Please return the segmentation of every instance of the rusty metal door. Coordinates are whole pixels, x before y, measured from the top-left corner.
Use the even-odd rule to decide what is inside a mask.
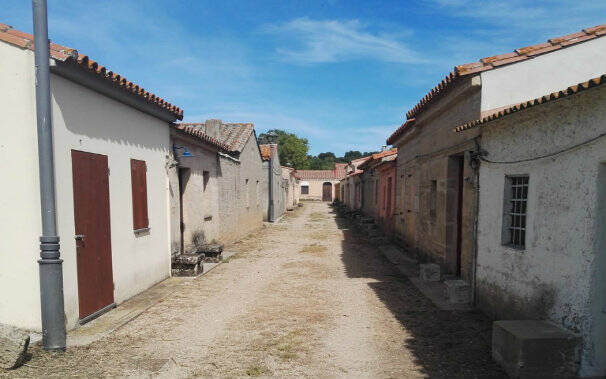
[[[77,276],[78,282],[79,316],[81,320],[85,319],[106,308],[114,303],[110,224],[108,163],[107,156],[79,151],[71,150],[72,162],[75,232],[77,255]]]
[[[324,183],[322,189],[322,201],[332,201],[332,184],[330,183]]]

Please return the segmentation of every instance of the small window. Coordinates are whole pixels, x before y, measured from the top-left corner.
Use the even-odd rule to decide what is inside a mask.
[[[502,241],[504,245],[519,249],[525,249],[526,227],[527,207],[529,175],[521,175],[519,176],[505,176],[504,204],[503,231]]]
[[[248,182],[249,184],[249,179],[245,179],[245,184],[244,188],[245,194],[245,207],[248,208],[250,203],[249,202],[249,189]]]
[[[430,218],[432,222],[435,222],[436,218],[436,214],[437,192],[437,180],[433,180],[432,179],[430,188],[429,207],[429,212]]]
[[[305,195],[309,194],[309,186],[305,185],[302,185],[301,188],[301,194]]]
[[[133,214],[133,230],[139,230],[149,228],[146,180],[146,161],[131,159],[131,176],[132,192]]]
[[[205,192],[209,181],[210,175],[209,171],[203,171],[203,189]]]

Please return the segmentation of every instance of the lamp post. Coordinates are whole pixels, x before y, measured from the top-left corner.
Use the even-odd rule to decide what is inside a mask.
[[[66,341],[62,272],[62,260],[60,256],[60,247],[56,223],[56,208],[54,174],[53,145],[50,94],[49,49],[46,0],[32,0],[33,13],[36,97],[37,127],[42,229],[40,240],[39,276],[40,280],[41,316],[43,348],[48,351],[65,351]]]
[[[277,139],[277,134],[273,131],[269,131],[267,134],[267,138],[269,145],[269,195],[268,222],[274,222],[274,196],[273,159],[272,147],[275,143]]]

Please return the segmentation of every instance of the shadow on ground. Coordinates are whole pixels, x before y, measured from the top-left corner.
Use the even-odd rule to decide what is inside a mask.
[[[351,278],[371,278],[377,282],[368,283],[370,287],[412,337],[402,341],[402,347],[412,352],[418,365],[422,367],[422,372],[431,378],[503,378],[507,377],[497,364],[492,361],[490,351],[491,321],[479,312],[447,311],[439,309],[386,259],[354,227],[353,223],[350,219],[342,218],[335,214],[335,221],[344,234],[342,260],[345,266],[347,276]]]

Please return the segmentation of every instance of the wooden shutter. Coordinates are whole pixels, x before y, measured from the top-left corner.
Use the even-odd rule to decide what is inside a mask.
[[[146,161],[131,159],[131,176],[132,190],[133,212],[133,229],[136,230],[149,227],[148,216],[147,196],[146,173]]]

